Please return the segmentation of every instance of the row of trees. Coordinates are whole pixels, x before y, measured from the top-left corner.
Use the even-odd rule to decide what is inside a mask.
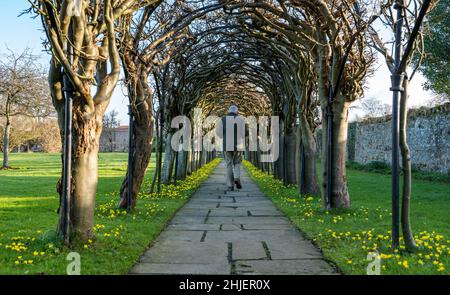
[[[280,55],[295,57],[282,59],[295,69],[280,75],[293,92],[295,102],[302,104],[305,100],[300,94],[315,95],[320,103],[322,134],[322,197],[326,208],[350,207],[350,201],[345,170],[348,117],[348,110],[351,103],[362,96],[365,79],[370,74],[376,51],[382,55],[392,75],[392,85],[391,89],[394,93],[394,112],[393,127],[400,130],[400,138],[393,136],[393,163],[396,163],[395,147],[399,144],[401,152],[403,172],[402,227],[407,249],[414,249],[415,245],[409,221],[409,210],[411,183],[410,155],[406,135],[408,84],[414,75],[418,64],[409,74],[407,71],[416,53],[420,60],[423,56],[424,45],[421,24],[424,17],[433,6],[430,1],[380,1],[361,4],[357,1],[244,1],[233,1],[229,7],[230,13],[244,11],[249,18],[242,20],[245,30],[251,35],[271,44]],[[301,121],[303,109],[301,105],[296,115],[300,117],[301,150],[304,161],[300,162],[306,173],[310,175],[316,172],[307,168],[307,154],[304,150],[315,151],[315,144],[307,140],[310,124]],[[279,176],[288,182],[293,168],[285,167]],[[290,129],[284,128],[284,149],[290,146]],[[384,26],[384,35],[392,32],[392,38],[384,41],[380,32]],[[400,112],[400,124],[395,118]],[[309,177],[311,184],[317,177]],[[298,82],[292,85],[292,81],[298,77]],[[393,44],[393,51],[389,50],[389,44]],[[400,109],[396,109],[399,98]],[[282,158],[283,164],[290,163]],[[399,189],[394,186],[393,194]],[[285,89],[284,93],[289,93],[289,89]],[[303,191],[310,194],[315,191]],[[285,123],[290,121],[285,117]],[[305,186],[300,183],[300,189]],[[405,47],[405,54],[401,53]]]
[[[55,119],[46,119],[23,117],[16,116],[11,119],[11,124],[8,141],[9,145],[9,149],[8,152],[12,151],[23,152],[30,152],[35,151],[49,153],[61,152],[61,141],[57,132],[59,129]],[[4,123],[6,121],[0,121],[0,134],[5,134]],[[4,153],[3,146],[3,141],[0,141],[0,150]],[[9,165],[5,165],[4,168],[10,167],[14,167],[14,163],[9,163]],[[56,131],[57,136],[54,135]]]
[[[196,122],[211,114],[221,115],[229,104],[236,103],[244,115],[275,115],[280,117],[280,158],[272,165],[260,162],[260,152],[249,154],[254,163],[287,183],[297,183],[301,194],[322,194],[325,208],[350,207],[345,167],[348,114],[350,103],[362,97],[365,79],[370,75],[377,51],[382,53],[393,75],[404,74],[412,60],[411,55],[398,65],[388,49],[393,40],[381,41],[380,32],[404,31],[403,37],[395,45],[396,50],[407,44],[419,53],[423,42],[408,42],[422,6],[421,1],[342,1],[308,0],[274,1],[164,1],[114,0],[80,1],[34,0],[33,11],[42,17],[52,58],[49,76],[53,104],[57,112],[61,133],[64,125],[64,100],[63,85],[70,81],[73,87],[73,115],[72,182],[70,219],[71,233],[85,240],[91,236],[97,179],[97,156],[103,116],[120,75],[123,70],[133,119],[133,152],[129,172],[122,183],[120,207],[134,208],[148,164],[152,147],[153,129],[157,130],[157,162],[153,187],[181,179],[215,155],[202,152],[174,152],[169,144],[177,126],[170,126],[171,119],[184,114]],[[318,150],[315,132],[320,125],[322,129],[322,184],[318,180],[316,164]],[[407,94],[404,90],[402,97],[402,126],[404,130]],[[402,136],[402,155],[405,162],[409,158],[404,131]],[[410,75],[401,82],[406,90]],[[203,114],[196,114],[195,107],[203,107]],[[165,160],[161,159],[165,142]],[[193,137],[189,144],[198,144]],[[207,128],[196,132],[207,133]],[[400,12],[394,17],[393,10]],[[128,199],[130,189],[132,198]]]
[[[45,69],[37,62],[37,58],[29,49],[25,49],[22,53],[17,53],[11,50],[4,56],[0,60],[0,120],[1,124],[0,128],[3,139],[0,146],[3,153],[3,159],[2,168],[6,169],[10,167],[9,160],[9,152],[15,148],[19,148],[23,144],[34,144],[41,145],[43,150],[52,151],[58,151],[58,144],[45,132],[45,128],[53,129],[52,121],[47,118],[52,112]]]
[[[192,17],[190,7],[178,1],[109,0],[101,1],[63,1],[37,0],[29,2],[33,5],[30,11],[39,15],[42,19],[48,41],[46,45],[52,56],[49,74],[49,81],[53,105],[57,113],[61,136],[64,132],[65,118],[64,104],[68,94],[73,98],[73,138],[71,160],[72,165],[71,190],[71,203],[66,204],[61,200],[58,230],[60,234],[64,235],[64,230],[66,206],[70,206],[69,227],[73,238],[88,239],[92,234],[97,178],[97,157],[104,114],[119,79],[121,70],[125,73],[125,78],[131,110],[134,119],[133,138],[134,152],[130,163],[132,167],[131,176],[127,175],[122,186],[120,207],[134,207],[139,190],[143,180],[150,156],[154,118],[153,113],[152,89],[148,80],[156,66],[160,67],[167,63],[181,43],[189,39],[186,29],[188,24],[198,17],[202,16],[203,11],[199,11]],[[132,191],[132,204],[127,203],[128,190]],[[160,114],[167,109],[160,106]],[[133,187],[129,187],[129,182],[132,178]],[[209,9],[203,6],[201,10]],[[57,190],[62,193],[61,187]]]

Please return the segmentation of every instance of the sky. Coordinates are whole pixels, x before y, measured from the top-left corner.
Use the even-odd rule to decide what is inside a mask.
[[[34,19],[29,15],[18,16],[21,12],[29,7],[29,2],[26,0],[0,0],[0,26],[2,29],[0,32],[0,55],[7,54],[7,48],[16,52],[21,52],[28,46],[34,53],[39,55],[43,65],[49,64],[50,57],[47,53],[42,51],[42,40],[45,36],[41,28],[41,23],[39,18]],[[392,93],[389,89],[390,85],[390,73],[382,59],[379,59],[374,76],[368,78],[364,98],[371,98],[375,97],[383,103],[392,105]],[[426,104],[432,97],[432,93],[423,89],[422,85],[426,79],[419,73],[416,74],[410,84],[410,94],[409,107],[415,107]],[[115,90],[110,104],[107,111],[115,110],[119,112],[120,123],[123,125],[128,125],[127,104],[127,98],[122,94],[126,91],[119,84]],[[360,99],[353,104],[354,108],[350,109],[350,121],[364,114],[358,107],[360,104]]]

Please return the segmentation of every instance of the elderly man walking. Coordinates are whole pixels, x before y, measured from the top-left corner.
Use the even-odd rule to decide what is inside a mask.
[[[222,118],[221,130],[218,130],[218,135],[222,138],[224,158],[225,158],[227,173],[226,178],[228,190],[234,190],[235,184],[237,189],[241,189],[242,185],[240,179],[240,172],[242,160],[242,155],[245,148],[244,146],[245,140],[245,119],[241,116],[238,115],[238,107],[232,104],[229,108],[228,114]]]

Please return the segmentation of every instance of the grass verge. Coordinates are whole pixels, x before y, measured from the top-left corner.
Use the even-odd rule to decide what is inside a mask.
[[[403,245],[400,250],[392,251],[390,247],[391,227],[390,200],[390,176],[348,169],[348,179],[350,195],[352,199],[352,208],[347,210],[326,211],[322,209],[322,202],[319,197],[311,196],[300,196],[296,186],[284,186],[281,181],[273,178],[246,161],[243,165],[260,188],[291,221],[296,226],[323,251],[324,257],[335,264],[345,274],[366,274],[369,263],[376,257],[381,261],[380,266],[381,274],[450,274],[450,205],[450,186],[446,184],[426,181],[414,181],[412,199],[412,224],[416,239],[421,249],[416,253],[406,253]],[[372,253],[373,257],[368,260],[368,254]]]
[[[55,186],[60,170],[60,154],[11,154],[11,161],[16,169],[0,171],[0,274],[65,274],[68,263],[66,259],[68,253],[74,251],[81,255],[81,274],[122,274],[128,271],[146,248],[159,234],[176,211],[183,206],[189,197],[207,177],[220,160],[209,163],[183,181],[179,181],[177,186],[170,185],[164,186],[160,194],[148,194],[148,184],[151,178],[151,173],[147,174],[146,182],[139,197],[136,210],[129,214],[117,209],[119,188],[126,172],[127,154],[116,153],[112,154],[99,154],[99,178],[95,219],[95,238],[84,245],[70,249],[61,246],[55,236],[57,218],[56,209],[58,205],[58,197],[55,191]],[[154,166],[150,166],[149,171],[153,170]]]

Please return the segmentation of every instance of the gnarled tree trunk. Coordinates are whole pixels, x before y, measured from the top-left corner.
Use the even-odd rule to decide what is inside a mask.
[[[107,107],[109,100],[96,106],[94,113],[87,117],[81,97],[74,97],[73,116],[73,128],[72,157],[72,168],[70,210],[70,218],[69,229],[72,239],[79,239],[84,241],[93,236],[93,227],[96,193],[98,174],[98,157],[99,143],[103,122],[103,116]],[[58,231],[62,233],[63,225],[63,214],[59,215]],[[59,126],[65,126],[60,123]]]
[[[402,159],[403,181],[402,199],[401,216],[401,221],[402,231],[406,249],[410,251],[416,250],[417,246],[412,232],[410,220],[411,185],[411,163],[410,150],[407,141],[407,117],[408,83],[409,83],[408,79],[404,79],[403,86],[404,90],[401,94],[400,105],[400,147]]]
[[[300,121],[300,130],[301,142],[300,153],[303,152],[303,154],[299,156],[303,162],[301,166],[305,170],[303,171],[300,170],[300,175],[302,178],[300,179],[301,183],[299,184],[300,194],[307,195],[320,195],[320,190],[317,175],[317,167],[316,163],[317,159],[317,144],[312,129],[305,113],[305,111],[301,111],[299,115]]]
[[[152,97],[151,92],[147,85],[147,75],[141,74],[135,87],[136,91],[136,96],[134,99],[130,94],[130,100],[135,103],[135,107],[132,107],[134,120],[133,131],[134,153],[132,159],[133,159],[132,168],[132,201],[131,208],[136,207],[137,197],[142,184],[145,178],[145,174],[150,160],[152,149],[153,131],[154,121],[153,114]],[[120,208],[127,208],[127,197],[129,188],[128,179],[128,171],[123,181],[120,193]]]
[[[171,146],[172,133],[168,132],[166,136],[165,149],[165,156],[163,166],[161,173],[161,183],[166,184],[170,183],[172,176],[174,157],[174,152]]]
[[[350,198],[347,185],[346,170],[346,149],[347,139],[348,117],[348,112],[349,102],[344,102],[344,98],[336,98],[333,104],[333,136],[331,139],[333,144],[332,157],[332,194],[330,208],[350,208]],[[327,149],[327,133],[328,123],[326,119],[324,119],[322,125],[323,130],[322,135],[322,167],[323,171],[322,184],[322,196],[325,206],[326,204],[327,172],[327,164],[328,160]],[[326,108],[322,107],[322,113],[326,115]]]
[[[187,165],[186,169],[186,173],[187,175],[191,175],[192,173],[192,159],[193,153],[192,151],[188,151],[187,154],[186,167]]]
[[[279,155],[278,159],[274,162],[274,166],[275,170],[274,176],[278,179],[283,180],[284,183],[285,177],[284,158],[285,154],[284,129],[284,122],[280,120],[279,139],[279,143],[278,141],[279,147]]]
[[[285,166],[285,183],[288,184],[295,184],[297,183],[296,172],[296,163],[295,159],[296,143],[296,136],[294,131],[292,130],[288,130],[284,136],[285,146],[284,164]]]
[[[177,170],[176,177],[177,180],[182,180],[186,178],[187,166],[187,151],[181,150],[177,153],[178,160],[177,163],[178,166],[176,170]]]

